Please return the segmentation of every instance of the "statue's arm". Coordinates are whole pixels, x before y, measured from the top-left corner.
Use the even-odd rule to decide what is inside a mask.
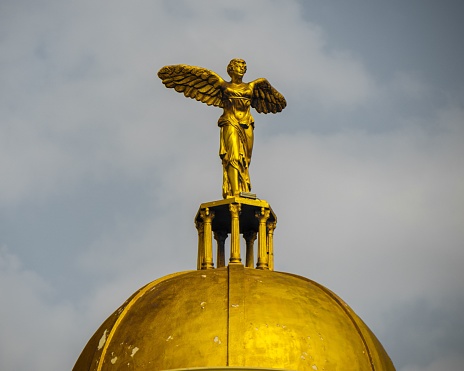
[[[254,108],[260,113],[274,113],[281,112],[285,108],[287,104],[284,96],[275,89],[271,85],[265,78],[260,78],[250,82],[250,86],[253,91],[253,95],[251,105]]]
[[[185,65],[172,65],[163,67],[159,70],[158,75],[164,85],[168,88],[172,88],[188,97],[213,106],[223,107],[223,94],[224,80],[216,73],[207,69],[200,67]]]

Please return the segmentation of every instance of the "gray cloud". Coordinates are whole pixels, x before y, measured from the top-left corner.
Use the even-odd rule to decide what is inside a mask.
[[[406,42],[397,37],[390,47],[391,57],[386,58],[382,44],[357,42],[362,30],[370,37],[396,37],[395,22],[368,22],[376,10],[369,6],[364,14],[337,12],[337,24],[324,4],[265,1],[250,2],[186,1],[77,3],[14,1],[3,2],[0,14],[1,55],[0,125],[0,293],[7,303],[1,307],[0,369],[69,369],[95,328],[138,287],[165,274],[196,267],[196,233],[192,220],[201,202],[220,198],[221,177],[216,120],[221,112],[164,88],[155,73],[163,65],[181,63],[204,66],[224,75],[229,59],[242,56],[248,63],[247,78],[265,77],[286,96],[289,105],[280,115],[256,115],[256,140],[251,172],[254,192],[271,203],[280,220],[276,232],[276,269],[305,275],[329,287],[347,301],[381,339],[400,371],[422,371],[458,365],[462,330],[461,310],[464,202],[463,139],[463,84],[450,78],[461,74],[452,62],[446,71],[442,66],[423,60],[426,45],[408,50],[409,32],[416,26],[425,29],[430,16],[417,1],[407,11],[422,8],[415,23],[400,23]],[[393,19],[405,10],[397,5],[384,14]],[[452,46],[439,48],[441,53],[462,57]],[[441,39],[455,28],[443,26]],[[427,77],[436,70],[440,81]]]

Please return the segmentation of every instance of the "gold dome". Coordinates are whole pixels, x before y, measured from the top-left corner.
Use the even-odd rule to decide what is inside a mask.
[[[280,369],[307,371],[328,370],[395,370],[392,362],[376,337],[355,313],[335,294],[320,284],[303,277],[287,273],[247,268],[240,264],[230,265],[224,268],[183,272],[172,274],[149,283],[134,294],[106,320],[88,342],[76,363],[74,370],[158,370],[187,369],[199,367],[214,369],[229,367]]]

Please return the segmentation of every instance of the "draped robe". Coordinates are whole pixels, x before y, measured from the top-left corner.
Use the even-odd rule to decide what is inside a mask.
[[[254,120],[250,112],[251,99],[253,91],[251,87],[247,84],[242,84],[242,86],[226,87],[223,92],[223,103],[224,111],[218,121],[218,125],[220,128],[220,144],[219,155],[222,160],[223,170],[223,197],[233,196],[231,186],[228,177],[228,170],[230,166],[236,169],[238,173],[239,192],[250,192],[251,186],[248,169],[250,164],[253,146],[253,142]]]

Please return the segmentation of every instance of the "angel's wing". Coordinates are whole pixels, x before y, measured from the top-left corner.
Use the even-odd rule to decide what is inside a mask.
[[[204,68],[186,65],[172,65],[170,66],[165,66],[159,70],[158,75],[164,85],[168,88],[173,88],[178,92],[182,92],[185,96],[213,106],[223,107],[222,98],[222,91],[220,87],[224,81],[221,77],[212,71]]]
[[[273,88],[267,80],[263,78],[253,81],[254,86],[253,91],[253,97],[251,102],[251,106],[256,109],[260,113],[265,113],[265,114],[270,112],[274,113],[281,112],[285,108],[287,104],[285,99],[282,94],[278,92],[275,88]]]

